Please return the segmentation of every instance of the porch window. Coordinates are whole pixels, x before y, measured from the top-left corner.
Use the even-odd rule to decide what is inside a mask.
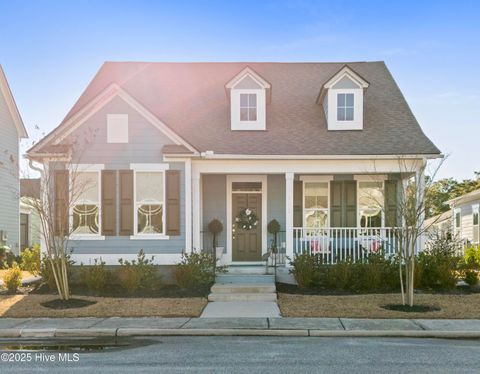
[[[165,212],[164,205],[164,172],[156,171],[144,171],[135,173],[135,212],[137,219],[136,231],[135,234],[147,235],[156,234],[165,234],[164,222],[165,222],[164,216]]]
[[[369,181],[367,182],[359,182],[358,187],[358,195],[359,213],[360,227],[366,228],[375,227],[382,227],[384,211],[384,191],[383,182],[377,181]]]
[[[319,228],[328,226],[328,208],[329,210],[328,201],[328,182],[304,182],[304,225],[309,228]]]
[[[240,121],[257,121],[257,95],[250,93],[240,94]]]
[[[76,172],[72,177],[72,199],[74,203],[72,210],[73,227],[72,227],[74,235],[98,235],[100,225],[99,221],[100,199],[100,183],[99,172],[95,171],[93,172]]]

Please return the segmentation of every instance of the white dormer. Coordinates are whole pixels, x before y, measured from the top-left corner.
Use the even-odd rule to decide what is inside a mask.
[[[345,66],[323,85],[319,98],[324,109],[328,125],[328,130],[363,130],[363,98],[364,90],[370,85],[366,81],[347,66]]]
[[[244,69],[231,80],[226,85],[227,94],[230,98],[231,118],[231,130],[237,131],[256,130],[266,130],[266,104],[270,101],[271,85],[249,67]]]

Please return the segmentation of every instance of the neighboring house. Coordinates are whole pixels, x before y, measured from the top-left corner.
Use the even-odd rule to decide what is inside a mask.
[[[20,179],[20,197],[21,195],[20,204],[20,248],[22,249],[33,246],[35,244],[40,244],[41,237],[40,226],[40,221],[37,213],[35,207],[36,206],[35,201],[39,201],[40,197],[40,179]]]
[[[476,244],[480,244],[480,227],[479,223],[480,205],[480,189],[476,190],[461,196],[450,200],[446,202],[450,207],[452,216],[451,226],[454,234],[465,241],[471,243]]]
[[[80,180],[89,182],[90,187],[80,192],[69,221],[74,231],[69,242],[74,251],[71,259],[88,264],[100,256],[108,264],[118,264],[118,258],[133,259],[141,248],[154,256],[157,264],[170,265],[180,261],[182,252],[211,249],[211,237],[206,233],[208,222],[217,217],[225,228],[219,239],[219,246],[224,248],[222,262],[226,264],[260,264],[272,241],[266,226],[274,218],[282,227],[280,250],[289,257],[306,250],[322,253],[332,261],[349,255],[355,257],[382,244],[391,245],[392,230],[399,222],[397,202],[403,179],[415,176],[423,181],[422,171],[427,159],[439,157],[441,152],[423,133],[397,85],[383,62],[327,63],[158,63],[106,62],[59,126],[27,152],[31,160],[44,164],[59,186],[67,185],[71,176],[64,165],[74,162]],[[243,230],[235,222],[248,208],[258,217],[251,230]],[[68,147],[86,133],[95,135],[82,152]],[[65,205],[67,196],[57,192],[56,201]],[[58,216],[58,221],[67,224],[66,217]]]
[[[21,138],[27,138],[27,133],[18,110],[4,73],[0,65],[0,245],[7,245],[13,252],[18,254],[20,249],[20,217],[19,172],[19,142]]]
[[[428,231],[430,239],[443,238],[448,237],[452,235],[453,231],[452,210],[447,211],[429,218],[425,220],[425,226]]]

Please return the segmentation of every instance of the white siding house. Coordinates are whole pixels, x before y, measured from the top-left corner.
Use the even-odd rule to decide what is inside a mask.
[[[10,247],[13,252],[18,253],[20,248],[20,216],[19,169],[19,139],[23,138],[27,138],[27,133],[22,121],[8,84],[5,75],[0,65],[0,208],[0,245],[6,245]]]
[[[452,211],[452,225],[454,233],[467,242],[474,244],[480,244],[480,227],[479,223],[480,217],[479,218],[480,202],[480,188],[457,198],[447,201]]]

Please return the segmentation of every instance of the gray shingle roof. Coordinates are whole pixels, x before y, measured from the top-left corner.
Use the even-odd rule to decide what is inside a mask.
[[[364,129],[360,131],[328,131],[323,108],[316,101],[322,85],[346,64],[344,63],[163,63],[107,62],[102,67],[65,119],[66,121],[110,84],[115,82],[189,143],[200,151],[212,150],[218,154],[295,155],[379,155],[440,154],[439,150],[424,134],[384,62],[361,62],[349,63],[347,65],[371,84],[364,94]],[[267,118],[266,131],[251,131],[235,132],[230,130],[230,103],[225,91],[225,84],[248,65],[271,84],[271,103],[267,105]]]

